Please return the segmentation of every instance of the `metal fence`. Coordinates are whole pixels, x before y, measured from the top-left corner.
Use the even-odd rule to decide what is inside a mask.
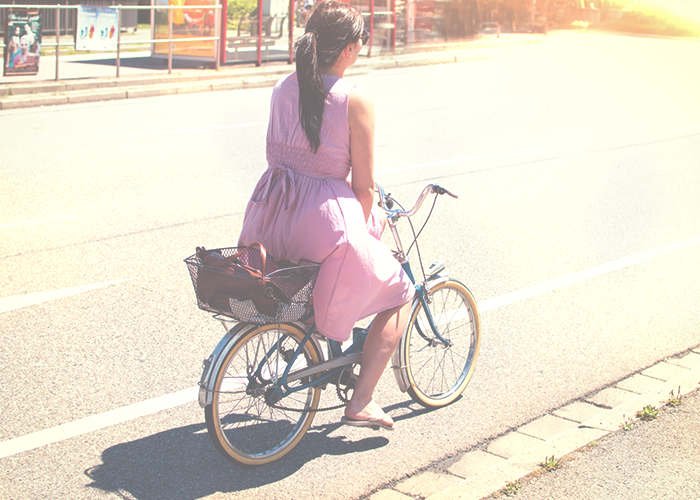
[[[94,7],[109,7],[120,5],[127,7],[138,6],[138,0],[60,0],[60,2],[49,0],[13,0],[11,6],[4,6],[0,11],[0,34],[4,37],[7,24],[7,15],[8,7],[13,7],[19,9],[38,7],[41,15],[42,21],[49,29],[48,33],[53,35],[57,32],[62,35],[75,34],[76,20],[75,16],[66,15],[62,15],[60,19],[60,25],[57,27],[55,18],[56,12],[55,6],[59,3],[64,6],[71,6],[75,8],[79,5]],[[123,12],[122,21],[122,28],[136,28],[138,24],[137,10],[127,10]]]
[[[150,6],[126,5],[110,5],[106,2],[106,7],[112,7],[118,11],[116,54],[116,76],[120,77],[120,68],[121,50],[124,45],[149,43],[153,44],[168,43],[168,73],[172,73],[173,45],[177,43],[201,41],[212,41],[214,45],[214,60],[215,68],[219,70],[220,58],[220,48],[221,4],[207,6],[215,11],[214,36],[188,37],[173,37],[173,11],[180,10],[199,10],[202,6],[172,6],[168,5]],[[76,25],[77,10],[81,5],[57,5],[49,6],[45,4],[18,4],[14,5],[0,5],[1,18],[6,20],[2,26],[7,26],[7,12],[14,10],[40,10],[42,14],[46,13],[50,14],[49,19],[54,22],[51,28],[46,23],[42,23],[42,49],[51,48],[55,49],[55,80],[59,81],[59,63],[61,47],[75,47],[75,42],[61,42],[60,35],[68,30],[67,23],[62,24],[62,18],[72,18],[73,22],[71,28],[74,32]],[[150,10],[152,20],[154,11],[168,11],[168,38],[151,38],[147,40],[125,41],[121,40],[121,32],[125,27],[123,23],[124,13],[133,12],[133,20],[137,18],[136,12],[140,10]],[[54,33],[55,43],[45,43],[43,36],[47,33]],[[5,45],[3,41],[2,46],[3,53],[5,50]]]

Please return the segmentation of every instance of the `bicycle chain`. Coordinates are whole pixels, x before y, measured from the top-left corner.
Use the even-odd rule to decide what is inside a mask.
[[[269,406],[272,408],[278,409],[286,411],[316,413],[316,412],[329,411],[335,410],[343,408],[348,405],[349,399],[342,394],[343,388],[342,390],[340,386],[340,381],[336,384],[336,396],[340,399],[342,403],[338,405],[330,407],[324,408],[319,408],[312,410],[304,410],[275,405]],[[351,374],[352,376],[353,365],[349,365]],[[341,371],[341,375],[348,368],[346,367]]]
[[[338,405],[331,407],[323,408],[319,408],[312,410],[305,410],[275,405],[269,406],[272,408],[287,411],[297,412],[302,413],[306,412],[311,413],[316,413],[318,412],[329,411],[343,408],[348,405],[346,403]]]

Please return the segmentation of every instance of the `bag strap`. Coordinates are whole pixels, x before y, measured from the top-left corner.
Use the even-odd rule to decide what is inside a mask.
[[[223,267],[229,264],[234,261],[238,258],[245,253],[245,251],[255,246],[259,247],[262,263],[261,275],[264,272],[266,265],[267,252],[263,245],[258,242],[256,242],[234,254],[230,256],[217,261],[210,267]],[[200,249],[205,252],[208,251],[203,247]]]

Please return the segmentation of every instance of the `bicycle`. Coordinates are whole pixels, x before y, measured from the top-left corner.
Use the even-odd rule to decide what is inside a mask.
[[[301,308],[306,312],[295,321],[281,322],[239,322],[229,330],[227,324],[232,321],[224,311],[215,315],[228,331],[211,354],[203,363],[203,372],[199,384],[199,404],[204,409],[208,433],[216,449],[227,459],[244,465],[261,465],[280,459],[295,447],[310,427],[316,412],[342,408],[347,405],[357,377],[353,370],[360,364],[367,328],[353,328],[352,344],[344,349],[341,343],[325,338],[312,326],[304,323],[312,317],[312,310]],[[434,183],[425,187],[411,210],[406,211],[377,184],[381,206],[387,214],[387,222],[396,244],[394,254],[416,287],[408,324],[391,361],[398,387],[425,408],[439,408],[454,402],[464,391],[474,372],[480,345],[480,322],[476,301],[466,286],[444,274],[445,265],[439,261],[433,262],[423,273],[423,280],[417,284],[407,256],[430,218],[438,195],[446,194],[458,197]],[[405,253],[396,225],[399,219],[413,217],[429,194],[435,194],[432,207],[421,229],[416,233],[412,223],[413,243]],[[320,394],[330,385],[335,385],[340,405],[319,409]],[[423,265],[417,248],[421,269]]]

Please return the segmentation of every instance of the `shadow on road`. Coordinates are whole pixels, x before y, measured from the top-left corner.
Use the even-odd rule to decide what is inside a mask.
[[[142,499],[196,499],[218,492],[239,492],[279,481],[295,473],[306,463],[325,455],[343,455],[367,451],[385,446],[389,441],[386,436],[376,435],[356,441],[349,441],[342,435],[330,437],[330,433],[338,429],[342,424],[333,424],[314,427],[306,434],[297,447],[281,460],[264,466],[254,467],[241,466],[227,461],[215,450],[206,432],[206,427],[203,423],[170,430],[137,440],[120,444],[106,449],[102,454],[102,463],[86,470],[85,474],[93,481],[88,487],[118,494],[123,497]]]
[[[122,57],[120,60],[120,67],[128,68],[154,70],[160,70],[167,69],[167,59],[158,59],[147,56],[141,57]],[[110,58],[98,59],[72,60],[71,63],[86,65],[107,66],[116,67],[116,57],[108,57]],[[203,62],[177,60],[172,63],[172,69],[200,69],[208,64]]]

